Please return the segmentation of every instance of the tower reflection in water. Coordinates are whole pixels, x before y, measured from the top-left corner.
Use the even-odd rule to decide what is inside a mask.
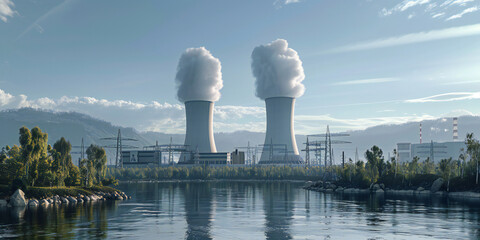
[[[278,182],[276,183],[266,183],[262,185],[263,191],[264,210],[266,223],[265,224],[265,235],[266,239],[293,239],[290,229],[291,222],[293,218],[294,198],[294,194],[291,188],[291,185],[283,182]]]
[[[185,215],[186,221],[188,226],[187,227],[185,239],[191,239],[189,240],[198,239],[213,239],[210,232],[211,225],[212,219],[212,187],[210,183],[201,183],[189,182],[181,187],[184,196],[185,208]]]

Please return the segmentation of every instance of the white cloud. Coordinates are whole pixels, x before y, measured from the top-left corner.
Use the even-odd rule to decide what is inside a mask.
[[[398,81],[398,79],[396,78],[373,78],[371,79],[367,79],[355,80],[339,82],[334,83],[331,85],[351,85],[366,84],[370,84],[381,83]]]
[[[414,99],[407,100],[404,102],[411,103],[416,103],[437,102],[447,102],[454,101],[467,100],[480,99],[480,92],[450,92],[452,93],[447,93],[435,95],[427,97]]]
[[[0,106],[4,106],[10,103],[14,98],[14,96],[10,94],[5,92],[1,89],[0,90]]]
[[[474,24],[472,25],[468,25],[457,27],[447,28],[438,30],[434,30],[425,32],[412,33],[400,36],[383,39],[379,39],[367,42],[359,43],[345,46],[330,50],[325,53],[334,53],[365,50],[381,48],[404,45],[418,43],[440,40],[447,39],[471,36],[480,35],[480,24]]]
[[[446,19],[446,21],[447,21],[460,18],[464,15],[468,13],[470,13],[478,11],[480,9],[476,6],[472,7],[471,7],[464,10],[460,13],[453,15]]]
[[[385,16],[391,15],[392,14],[396,12],[403,12],[413,7],[422,5],[426,4],[430,2],[430,0],[403,0],[402,2],[396,5],[392,8],[388,9],[384,8],[381,10],[380,15]]]
[[[458,10],[459,9],[463,9],[463,14],[457,14],[453,19],[461,17],[462,15],[469,12],[473,10],[472,4],[474,4],[476,0],[404,0],[390,8],[383,8],[379,11],[379,15],[383,17],[389,16],[398,13],[409,12],[406,18],[410,19],[417,15],[415,13],[426,13],[430,15],[432,19],[436,19],[446,14],[447,11],[451,11],[450,9]],[[424,8],[424,11],[419,11],[418,12],[419,8]]]
[[[441,13],[436,13],[432,15],[432,18],[438,18],[443,16],[446,14],[443,12],[439,12]]]
[[[12,9],[13,6],[14,8],[14,3],[10,0],[0,0],[0,20],[4,21],[2,22],[6,22],[8,21],[8,17],[13,17],[13,15],[17,12]]]
[[[299,0],[285,0],[285,4],[297,3],[301,1]]]

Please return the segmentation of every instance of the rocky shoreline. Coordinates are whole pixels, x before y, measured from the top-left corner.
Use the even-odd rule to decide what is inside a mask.
[[[345,188],[341,186],[337,186],[333,183],[320,181],[314,182],[307,182],[303,188],[307,190],[326,193],[336,193],[359,194],[368,194],[383,195],[390,194],[394,195],[415,196],[434,196],[447,197],[457,199],[467,199],[480,200],[480,192],[471,192],[467,191],[463,192],[449,192],[440,190],[444,182],[443,179],[439,178],[432,185],[429,190],[422,187],[419,187],[414,190],[411,189],[405,190],[390,189],[383,184],[373,184],[368,188],[363,189],[357,188]]]
[[[0,207],[25,207],[32,208],[43,207],[47,207],[51,205],[57,206],[66,205],[74,205],[92,202],[116,200],[124,200],[131,199],[131,196],[127,196],[124,192],[116,192],[112,193],[102,192],[98,191],[93,194],[89,195],[84,195],[80,194],[76,196],[61,196],[57,195],[40,199],[33,198],[29,199],[25,198],[25,194],[21,189],[17,189],[12,196],[8,199],[0,199]]]

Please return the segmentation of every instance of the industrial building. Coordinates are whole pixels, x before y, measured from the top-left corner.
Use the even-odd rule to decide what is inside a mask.
[[[231,163],[235,165],[245,165],[245,152],[241,151],[237,151],[239,150],[237,148],[235,151],[231,153]]]
[[[446,159],[451,158],[457,160],[462,152],[462,149],[466,151],[466,146],[464,142],[457,141],[447,142],[432,142],[428,143],[397,143],[397,149],[399,162],[403,162],[412,161],[414,157],[418,157],[421,162],[429,158],[435,162],[438,162],[442,159]]]
[[[218,152],[214,153],[196,153],[194,154],[194,158],[192,163],[198,165],[207,165],[211,166],[216,165],[227,165],[231,164],[231,162],[230,153],[226,152]]]
[[[156,167],[161,165],[162,164],[161,159],[162,161],[162,152],[158,151],[150,150],[137,150],[135,151],[122,151],[121,157],[122,159],[123,166],[127,168],[136,167],[142,168],[143,167]]]

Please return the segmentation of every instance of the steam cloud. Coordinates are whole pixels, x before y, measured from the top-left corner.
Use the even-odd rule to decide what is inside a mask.
[[[266,45],[261,45],[255,48],[252,53],[252,63],[251,65],[253,74],[256,78],[256,96],[263,100],[272,97],[301,97],[306,89],[302,83],[305,77],[301,61],[296,51],[288,47],[288,42],[283,39],[278,39]]]
[[[177,96],[178,100],[182,102],[198,100],[211,101],[216,101],[221,97],[220,90],[223,86],[223,84],[220,61],[211,54],[208,50],[203,47],[198,48],[188,48],[181,56],[178,64],[176,77],[175,79],[178,91]]]

